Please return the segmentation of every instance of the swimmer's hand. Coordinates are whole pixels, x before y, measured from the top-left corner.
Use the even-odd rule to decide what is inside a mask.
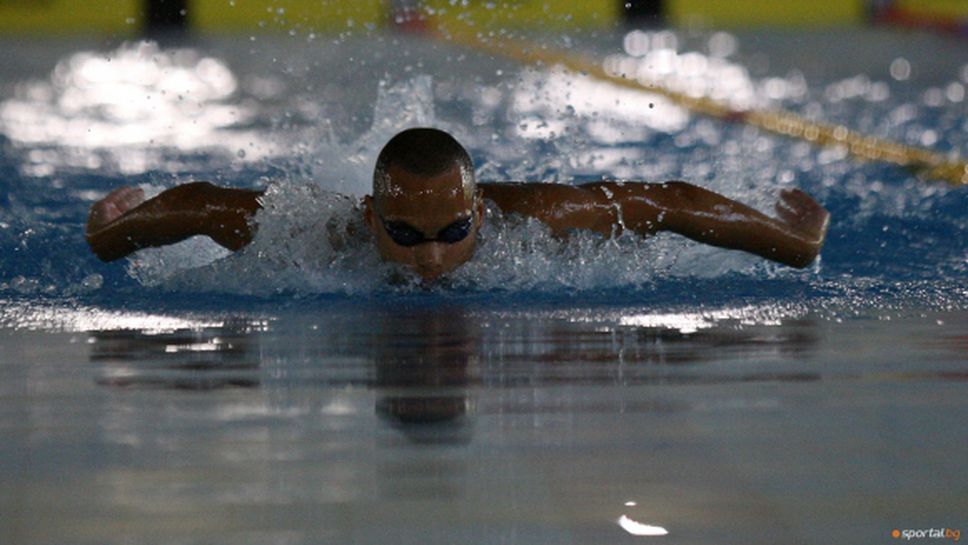
[[[259,191],[217,187],[207,182],[194,182],[172,188],[146,201],[142,190],[132,187],[122,187],[92,205],[85,232],[86,239],[93,252],[103,261],[113,261],[124,257],[142,248],[161,246],[178,242],[195,235],[209,236],[217,243],[231,250],[238,250],[251,242],[255,229],[250,220],[261,206],[258,200],[263,192]]]
[[[143,189],[135,187],[125,186],[114,190],[105,197],[94,203],[91,207],[88,217],[85,232],[86,238],[93,252],[102,260],[109,261],[116,259],[109,245],[104,244],[106,238],[98,235],[109,225],[117,220],[129,211],[143,203],[145,199]]]
[[[96,232],[128,211],[144,202],[144,192],[141,188],[125,186],[114,190],[105,197],[92,205],[88,218],[86,232],[89,233]]]
[[[822,246],[828,228],[830,216],[829,212],[803,191],[795,188],[781,191],[780,199],[774,206],[779,219],[786,223],[794,232],[802,236],[805,241],[815,246],[817,250]]]

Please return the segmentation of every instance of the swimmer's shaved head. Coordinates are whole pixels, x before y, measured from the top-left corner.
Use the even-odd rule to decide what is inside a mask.
[[[382,150],[376,162],[376,171],[387,170],[390,165],[399,165],[412,174],[431,176],[441,174],[456,164],[471,167],[470,157],[461,144],[448,133],[434,128],[411,128],[401,132],[388,141]]]
[[[468,199],[472,198],[476,188],[473,171],[473,165],[468,153],[459,142],[446,132],[432,128],[411,128],[398,133],[384,147],[377,158],[373,181],[373,196],[378,208],[382,208],[382,201],[396,193],[389,175],[390,167],[398,167],[411,174],[423,177],[433,177],[444,173],[455,167],[459,167],[462,191]]]

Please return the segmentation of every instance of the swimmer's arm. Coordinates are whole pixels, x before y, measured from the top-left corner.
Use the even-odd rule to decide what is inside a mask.
[[[822,247],[829,222],[829,213],[808,195],[797,189],[782,191],[775,208],[778,217],[772,218],[736,201],[700,187],[683,182],[675,181],[656,184],[612,183],[589,184],[588,189],[610,194],[609,199],[621,203],[623,223],[629,228],[646,235],[658,231],[670,231],[700,242],[720,247],[745,251],[790,266],[802,268],[813,262]]]
[[[172,244],[196,235],[207,235],[220,245],[233,251],[240,249],[251,242],[256,228],[250,221],[260,207],[259,198],[263,192],[259,191],[218,187],[207,182],[194,182],[169,189],[146,201],[140,188],[126,187],[114,191],[91,207],[85,233],[87,241],[94,253],[103,261],[117,260],[143,248]]]
[[[731,249],[741,250],[794,267],[805,267],[815,259],[822,245],[829,218],[827,211],[800,190],[784,191],[776,208],[779,218],[771,218],[749,207],[718,194],[684,182],[649,183],[627,182],[599,182],[578,186],[559,184],[480,184],[483,195],[504,211],[534,217],[545,223],[557,234],[565,234],[572,229],[588,229],[609,236],[617,235],[625,228],[646,236],[662,231],[671,231],[700,242]]]

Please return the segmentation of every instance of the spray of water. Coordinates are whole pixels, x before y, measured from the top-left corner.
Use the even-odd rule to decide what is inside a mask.
[[[371,129],[350,143],[339,143],[322,136],[311,152],[315,167],[311,179],[289,179],[272,183],[266,193],[263,210],[256,217],[258,232],[253,244],[234,256],[203,240],[170,247],[143,251],[130,260],[129,270],[141,283],[179,290],[195,290],[268,295],[276,292],[319,293],[361,293],[389,288],[416,289],[413,282],[392,282],[400,271],[381,263],[362,220],[359,197],[369,192],[373,163],[383,144],[395,133],[409,126],[443,125],[434,115],[432,81],[424,75],[397,85],[380,88]],[[452,274],[446,285],[460,289],[483,290],[575,290],[645,285],[659,277],[696,275],[710,277],[730,272],[753,273],[764,268],[756,258],[706,247],[669,235],[645,240],[631,233],[611,240],[592,233],[577,232],[565,239],[555,238],[541,222],[514,216],[507,217],[489,205],[474,258]]]

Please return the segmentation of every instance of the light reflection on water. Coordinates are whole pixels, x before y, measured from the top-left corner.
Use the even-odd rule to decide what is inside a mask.
[[[0,130],[18,144],[35,148],[28,156],[27,174],[35,176],[51,175],[63,163],[95,170],[119,169],[124,175],[167,168],[159,149],[172,148],[185,152],[204,150],[214,153],[222,150],[252,161],[279,152],[263,132],[244,128],[256,118],[257,102],[239,100],[237,78],[225,62],[192,49],[161,49],[151,41],[125,45],[110,52],[77,52],[59,62],[48,80],[20,83],[14,97],[0,103]],[[109,163],[105,165],[98,151],[108,151]]]
[[[709,327],[647,326],[643,309],[489,311],[450,304],[365,311],[337,310],[198,318],[190,328],[126,329],[125,321],[85,321],[114,329],[73,329],[60,334],[0,331],[5,348],[0,369],[0,423],[8,440],[0,448],[2,478],[20,492],[0,498],[27,523],[9,535],[23,543],[80,535],[101,543],[115,541],[89,520],[108,516],[145,541],[232,542],[251,531],[288,527],[290,543],[310,543],[325,534],[335,542],[487,542],[522,539],[568,543],[630,540],[667,533],[678,540],[709,540],[728,532],[735,544],[809,533],[822,521],[832,534],[846,529],[877,533],[895,510],[859,513],[852,499],[860,489],[871,495],[897,479],[929,479],[920,485],[904,485],[918,512],[946,516],[965,505],[931,477],[962,467],[958,433],[948,425],[962,404],[964,345],[957,333],[967,323],[961,314],[841,323],[795,314],[774,314],[775,326],[749,318],[771,315],[762,308],[708,313]],[[938,447],[951,456],[899,467],[883,461],[884,440],[906,457],[932,429],[948,430]],[[821,446],[831,456],[854,460],[849,476],[806,454]],[[62,515],[57,525],[28,524],[55,507]],[[58,460],[58,494],[48,487],[52,460]],[[803,511],[833,502],[843,513]],[[231,513],[239,509],[258,517],[257,526]],[[929,489],[945,501],[925,504]]]
[[[47,304],[29,301],[8,301],[0,300],[0,327],[19,330],[64,331],[70,332],[131,330],[144,332],[148,334],[183,329],[191,329],[222,326],[222,320],[210,318],[198,319],[187,316],[173,316],[155,313],[126,310],[112,310],[82,305]]]
[[[756,81],[745,66],[728,59],[737,49],[736,37],[720,31],[712,34],[706,44],[707,53],[694,50],[681,51],[677,34],[667,30],[652,32],[633,30],[625,35],[623,41],[625,53],[606,55],[601,64],[607,74],[639,81],[645,89],[631,90],[587,76],[556,68],[526,71],[512,94],[512,110],[516,115],[515,132],[524,138],[549,140],[569,133],[577,120],[596,143],[608,145],[645,139],[650,130],[676,134],[686,129],[692,113],[659,94],[646,91],[649,86],[656,86],[693,97],[706,97],[737,111],[768,107],[784,100],[802,100],[807,92],[807,85],[802,73],[795,71],[785,77],[771,77]],[[879,82],[874,85],[881,96],[887,92],[886,83]],[[618,176],[625,175],[620,167]]]

